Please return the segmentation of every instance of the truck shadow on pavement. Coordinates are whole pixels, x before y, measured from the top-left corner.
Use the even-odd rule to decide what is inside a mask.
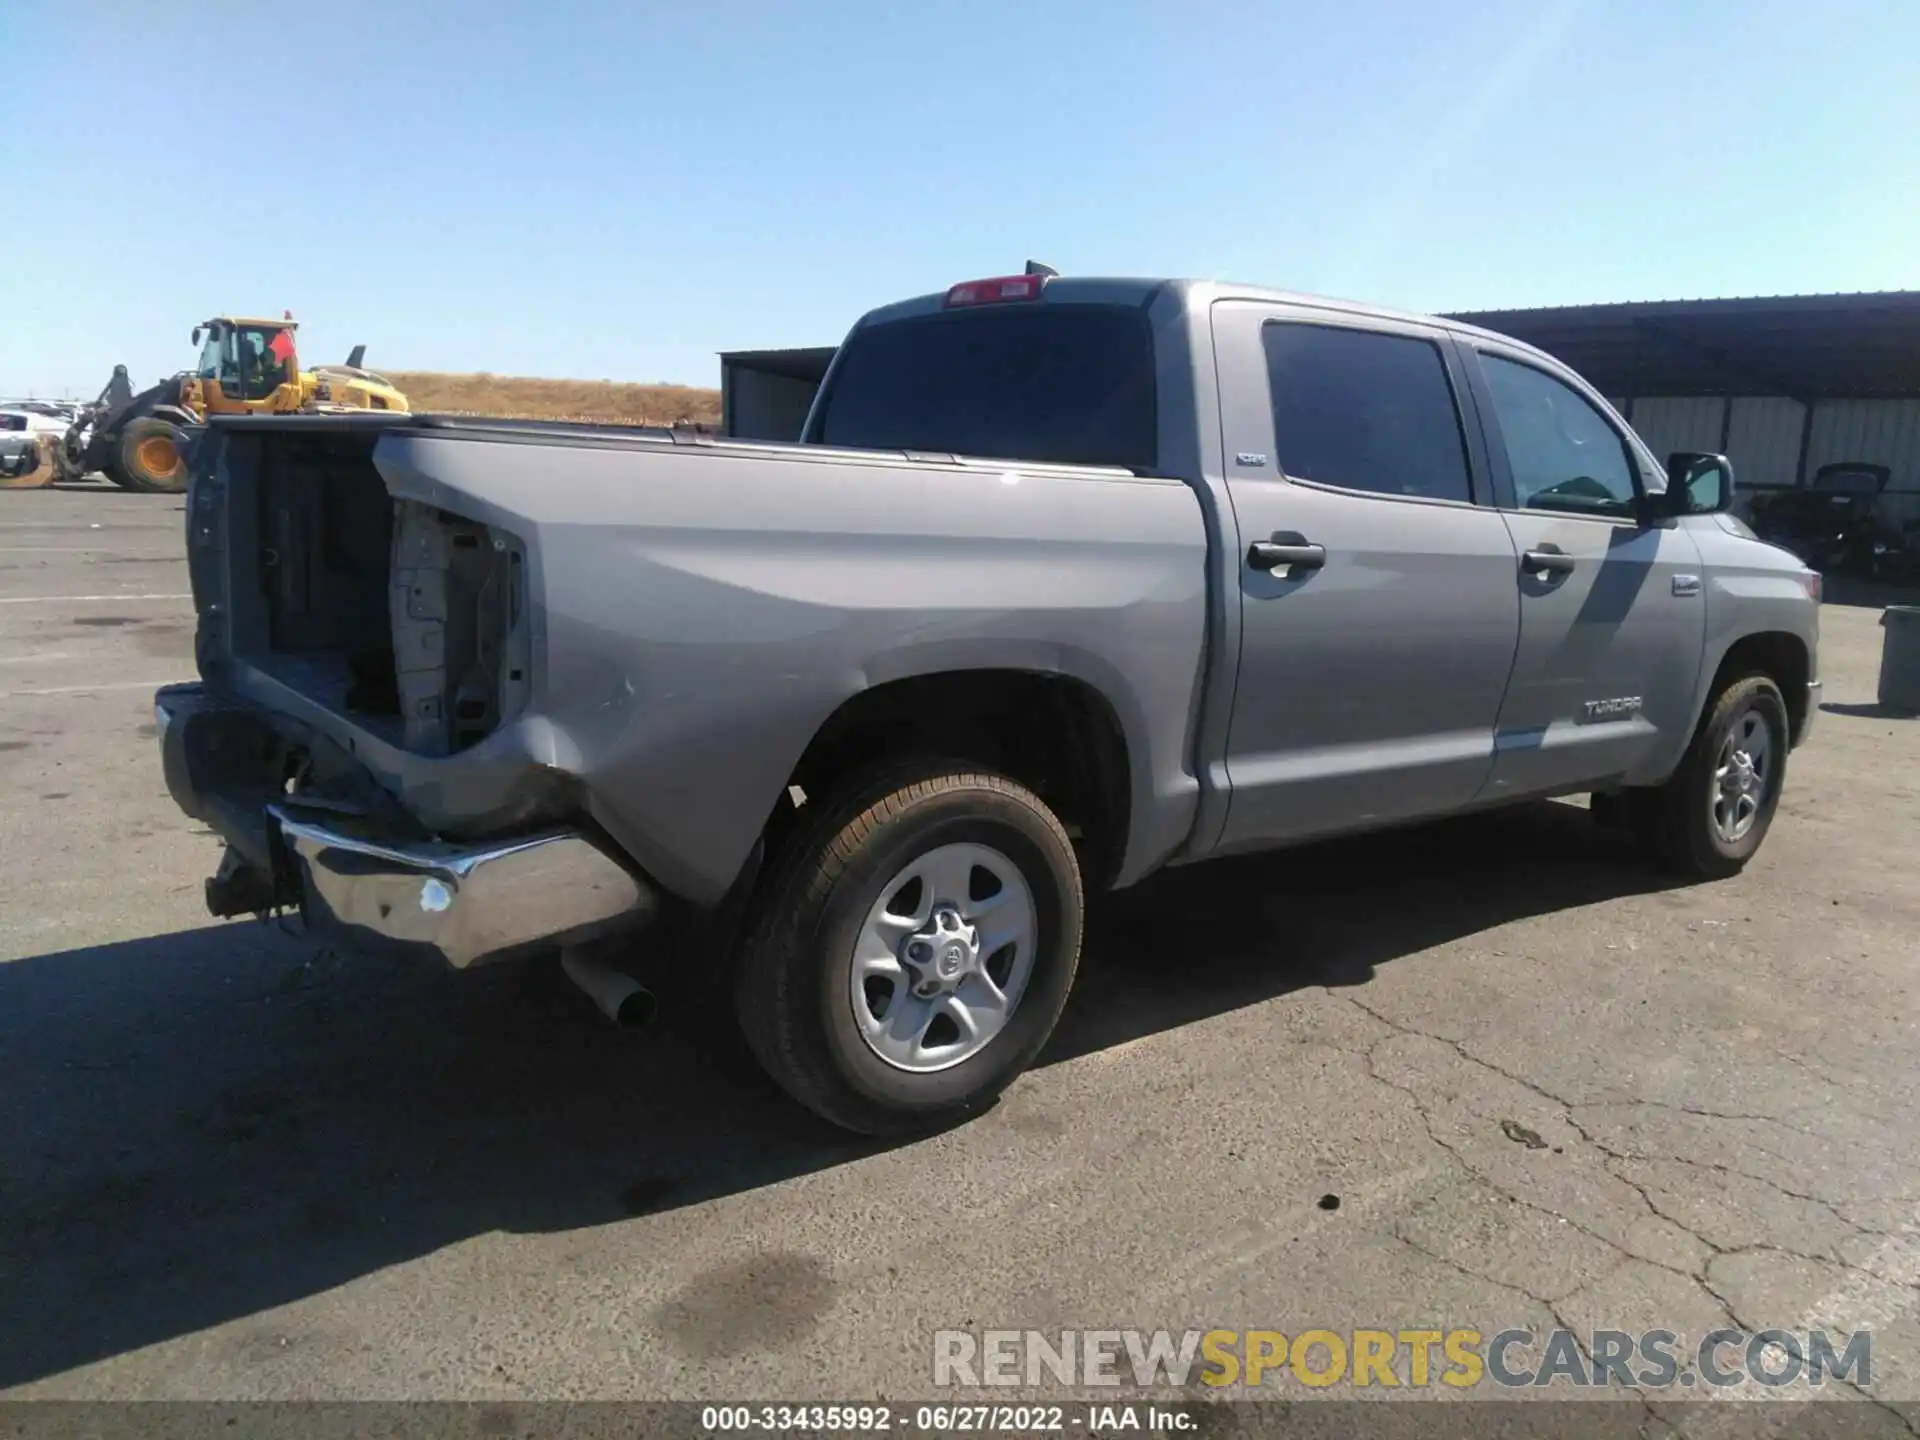
[[[286,1304],[490,1231],[543,1234],[613,1224],[855,1160],[883,1147],[840,1134],[784,1100],[754,1067],[713,984],[662,976],[663,1019],[638,1037],[608,1027],[546,964],[459,976],[321,951],[264,925],[242,922],[0,964],[0,1387],[17,1385]],[[1080,986],[1042,1066],[1314,986],[1363,986],[1383,964],[1518,919],[1660,888],[1660,877],[1572,806],[1539,804],[1423,828],[1175,871],[1097,905],[1090,922]],[[222,1341],[240,1358],[259,1335]]]
[[[1861,718],[1888,719],[1908,719],[1919,718],[1913,712],[1897,709],[1874,702],[1856,703],[1827,702],[1820,705],[1821,712]]]

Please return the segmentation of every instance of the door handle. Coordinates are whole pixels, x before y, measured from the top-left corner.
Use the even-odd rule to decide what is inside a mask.
[[[1307,542],[1304,537],[1294,532],[1276,532],[1271,540],[1251,543],[1247,553],[1247,563],[1250,568],[1271,572],[1278,569],[1294,567],[1317,570],[1325,564],[1326,552],[1324,546]]]
[[[1522,555],[1522,568],[1526,573],[1536,575],[1559,575],[1569,573],[1576,567],[1575,557],[1553,550],[1528,550]]]

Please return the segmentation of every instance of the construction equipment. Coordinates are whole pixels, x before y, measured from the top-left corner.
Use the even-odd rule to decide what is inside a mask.
[[[122,365],[95,402],[83,409],[58,447],[57,462],[61,479],[76,479],[98,470],[121,487],[145,492],[175,492],[186,488],[191,453],[209,414],[286,413],[337,413],[369,410],[408,411],[408,399],[383,376],[362,368],[365,346],[355,345],[345,364],[301,371],[295,347],[296,323],[288,311],[280,320],[227,316],[212,317],[192,330],[192,343],[201,347],[198,365],[136,395]]]

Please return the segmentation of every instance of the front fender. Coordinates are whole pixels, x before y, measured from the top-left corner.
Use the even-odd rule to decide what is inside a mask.
[[[1694,529],[1706,575],[1707,624],[1691,713],[1696,727],[1712,700],[1719,675],[1735,646],[1759,636],[1784,635],[1797,640],[1806,653],[1808,685],[1818,685],[1819,606],[1808,590],[1808,572],[1789,551],[1711,522],[1719,517],[1712,517]],[[1677,738],[1667,769],[1677,766],[1693,736],[1691,726],[1686,734]],[[1811,703],[1807,696],[1787,695],[1790,710]]]

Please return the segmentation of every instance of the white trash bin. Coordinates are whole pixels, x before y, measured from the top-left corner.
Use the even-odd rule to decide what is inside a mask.
[[[1884,609],[1880,622],[1885,631],[1878,687],[1878,701],[1885,709],[1909,714],[1920,713],[1920,605],[1893,605]]]

